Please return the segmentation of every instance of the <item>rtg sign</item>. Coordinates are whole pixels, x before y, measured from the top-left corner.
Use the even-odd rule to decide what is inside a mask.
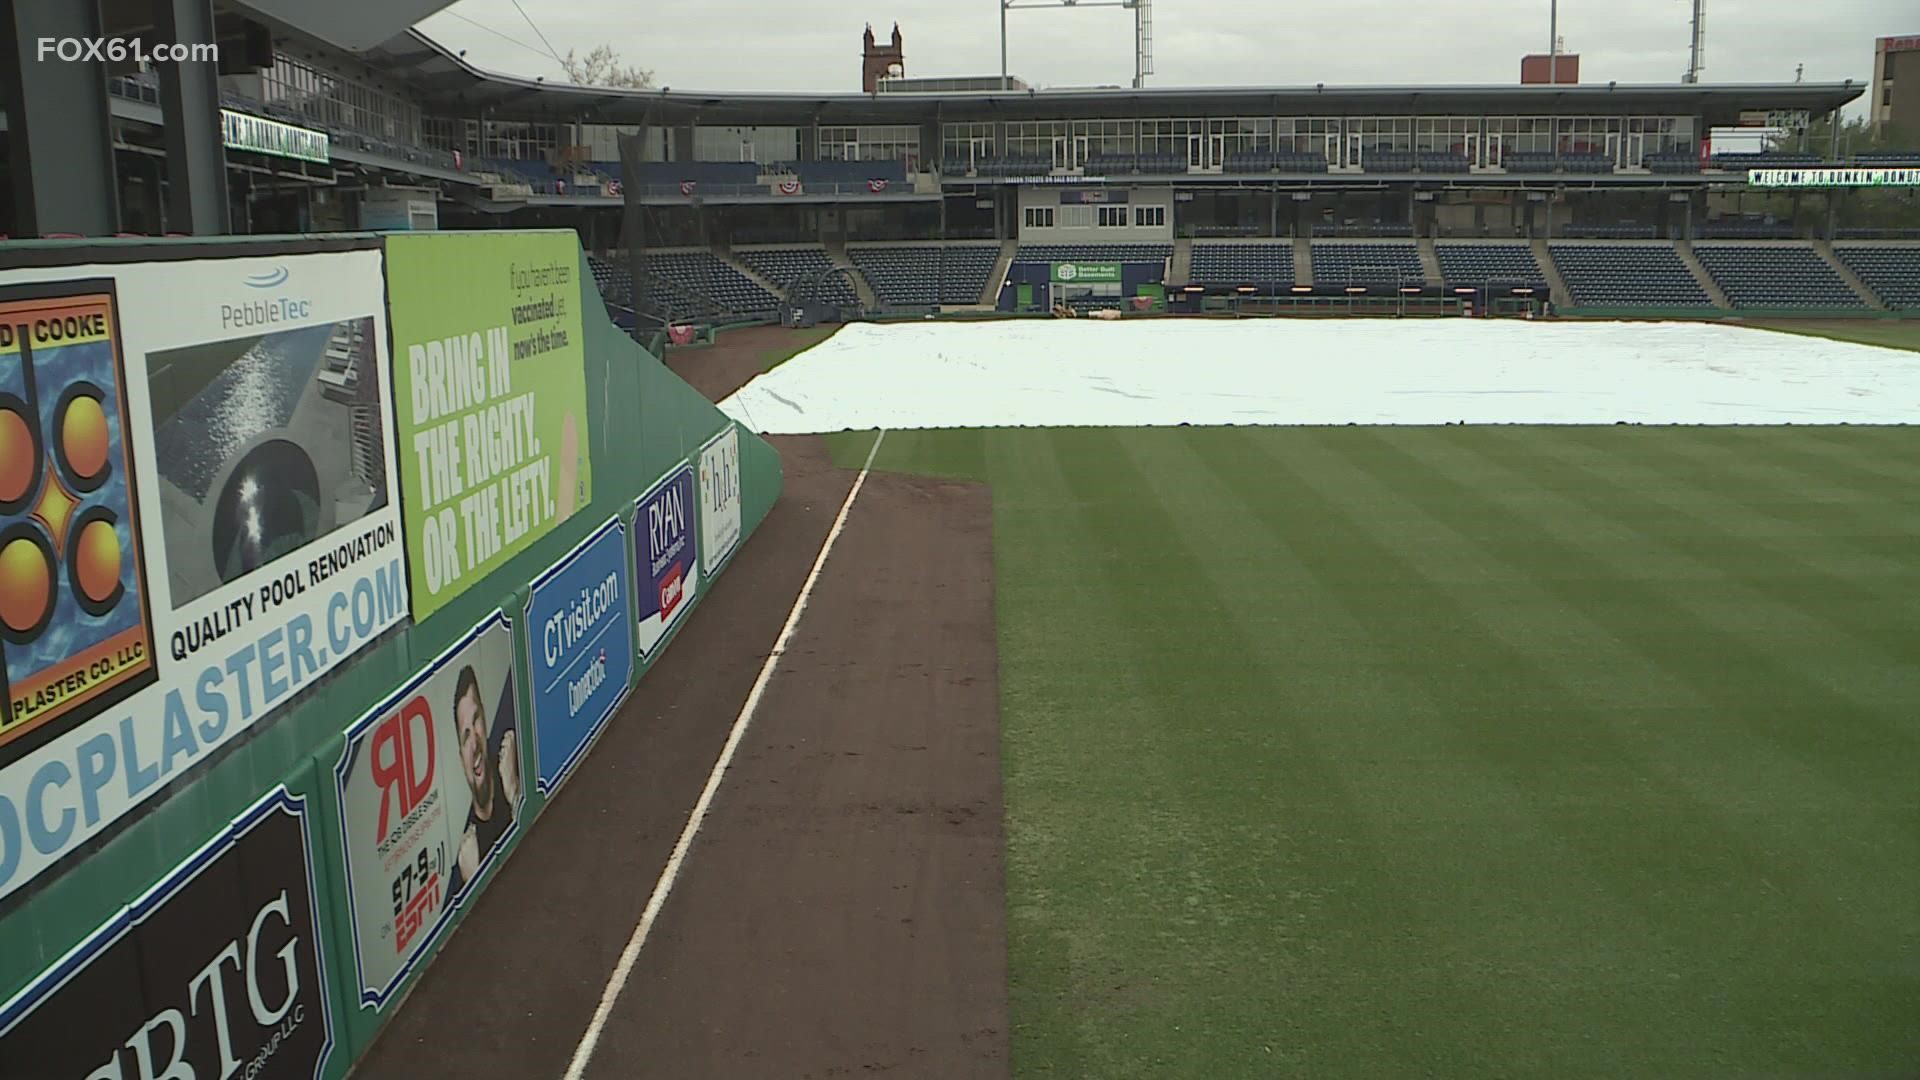
[[[408,615],[398,507],[388,482],[394,468],[380,251],[362,250],[259,258],[213,258],[0,272],[0,897],[30,881],[359,652]]]
[[[1920,168],[1780,168],[1748,170],[1748,182],[1751,187],[1766,188],[1907,188],[1920,187]]]
[[[322,1074],[335,1041],[321,944],[305,802],[280,786],[152,889],[122,911],[0,1010],[0,1071],[7,1075],[105,1080],[247,1077],[259,1080],[312,1080]]]

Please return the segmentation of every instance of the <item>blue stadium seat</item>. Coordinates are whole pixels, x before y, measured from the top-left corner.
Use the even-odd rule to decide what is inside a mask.
[[[1811,248],[1797,245],[1695,245],[1694,253],[1734,307],[1837,309],[1861,308],[1866,305],[1838,274]]]
[[[1291,285],[1296,281],[1292,244],[1288,242],[1268,243],[1195,243],[1192,248],[1191,282],[1200,286]]]
[[[977,305],[999,256],[999,244],[849,246],[849,258],[860,269],[885,307],[930,307],[938,305]]]
[[[1665,244],[1580,244],[1552,243],[1549,251],[1577,306],[1711,307],[1713,302],[1672,247]]]
[[[1539,287],[1546,284],[1547,278],[1527,244],[1447,244],[1435,245],[1444,284],[1466,286],[1502,285]]]
[[[1371,244],[1314,242],[1311,247],[1313,279],[1316,285],[1390,284],[1424,284],[1425,274],[1417,249],[1413,244],[1383,243]]]
[[[1888,308],[1896,310],[1920,310],[1920,246],[1835,246],[1835,254]]]

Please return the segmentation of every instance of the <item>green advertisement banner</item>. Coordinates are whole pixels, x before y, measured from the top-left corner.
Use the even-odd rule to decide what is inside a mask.
[[[1122,280],[1120,263],[1054,263],[1052,267],[1051,281],[1055,283],[1068,284],[1118,283]]]
[[[386,248],[402,510],[414,618],[424,619],[587,504],[592,494],[577,237],[571,231],[442,233],[390,236]]]

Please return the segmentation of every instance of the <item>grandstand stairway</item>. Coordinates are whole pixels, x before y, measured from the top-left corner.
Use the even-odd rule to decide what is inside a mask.
[[[1434,238],[1423,235],[1416,237],[1415,242],[1423,271],[1425,284],[1435,286],[1446,284],[1444,272],[1441,267]]]
[[[1009,277],[1013,261],[1016,256],[1019,244],[1017,238],[1008,238],[1002,242],[1001,249],[991,274],[985,283],[979,302],[981,307],[992,308],[997,307],[1002,288]]]
[[[711,247],[712,255],[769,294],[784,301],[786,292],[779,284],[769,279],[740,257],[723,241],[716,241]]]
[[[1293,238],[1293,263],[1296,285],[1309,286],[1314,285],[1312,254],[1310,234],[1303,233]]]
[[[1812,242],[1813,250],[1870,309],[1884,311],[1889,309],[1888,304],[1872,289],[1843,261],[1836,254],[1830,241],[1816,237]]]
[[[1190,237],[1176,238],[1164,284],[1169,288],[1183,287],[1191,283],[1192,257],[1193,242]]]
[[[1545,238],[1535,237],[1530,242],[1530,247],[1537,263],[1544,274],[1550,289],[1551,301],[1558,306],[1573,306],[1574,302],[1566,282],[1552,256],[1550,246]]]
[[[832,266],[850,271],[847,276],[852,283],[863,310],[876,311],[882,306],[878,296],[863,270],[852,261],[846,246],[844,235],[836,234],[822,237],[822,245]]]
[[[1717,308],[1729,309],[1733,306],[1723,289],[1700,262],[1688,240],[1673,240],[1673,246],[1680,259]]]

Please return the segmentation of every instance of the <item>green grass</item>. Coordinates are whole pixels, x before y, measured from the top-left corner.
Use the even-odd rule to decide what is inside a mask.
[[[1824,320],[1767,321],[1755,324],[1761,328],[1783,332],[1815,336],[1901,349],[1920,351],[1920,319],[1882,320]]]
[[[1007,814],[1013,1060],[1017,1077],[1678,1077],[1911,1075],[1920,1058],[1920,432],[1887,428],[1338,428],[889,432],[880,467],[983,479],[993,484]],[[842,462],[863,460],[871,434],[832,437]]]

